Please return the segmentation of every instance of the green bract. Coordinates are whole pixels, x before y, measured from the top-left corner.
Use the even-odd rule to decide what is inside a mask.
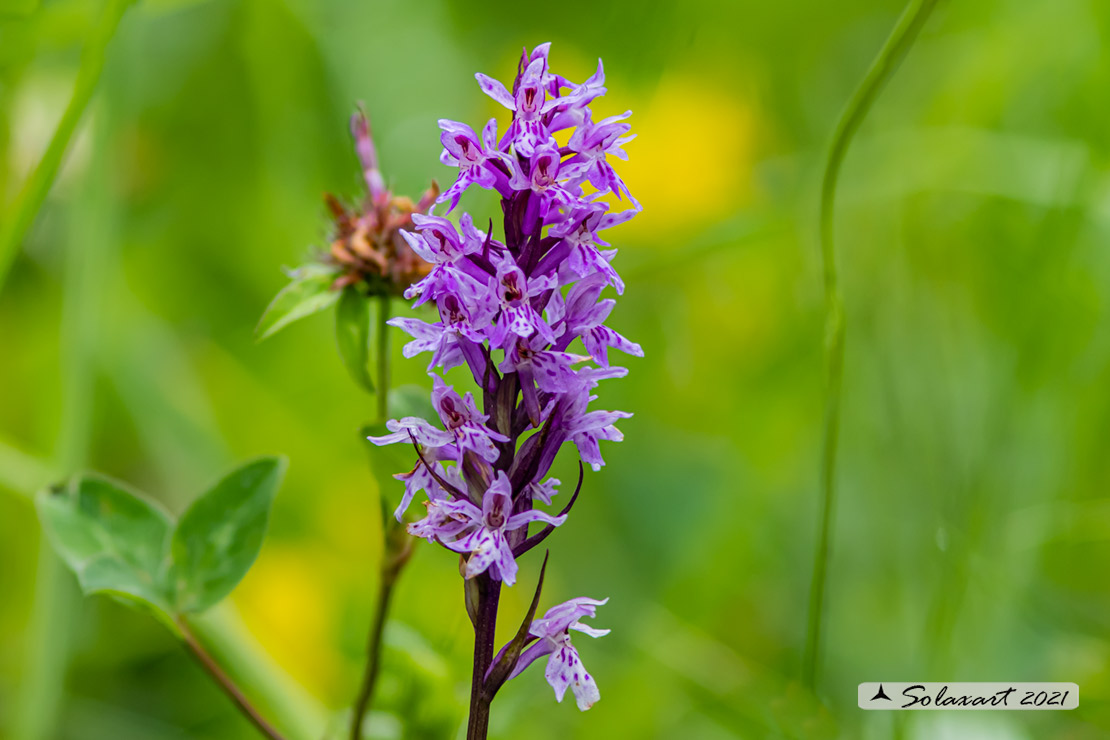
[[[292,281],[277,294],[264,313],[255,331],[257,340],[263,340],[295,321],[328,308],[339,299],[339,292],[330,289],[337,276],[333,270],[315,265],[308,265],[298,269],[294,275]]]
[[[151,611],[171,626],[181,614],[201,612],[226,597],[241,580],[258,555],[267,525],[271,505],[287,465],[283,458],[265,457],[250,461],[226,476],[195,500],[178,522],[158,505],[120,482],[90,474],[76,475],[65,484],[40,491],[35,498],[39,515],[51,544],[76,575],[85,594],[105,593]]]
[[[368,369],[369,357],[370,299],[353,286],[348,286],[343,291],[337,307],[336,316],[336,339],[341,358],[353,380],[366,391],[373,393],[375,388]]]

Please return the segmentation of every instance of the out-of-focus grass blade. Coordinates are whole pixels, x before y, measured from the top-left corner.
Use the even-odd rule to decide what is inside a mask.
[[[159,720],[153,716],[128,710],[104,701],[82,697],[70,696],[68,700],[67,712],[62,724],[63,736],[109,738],[116,740],[149,740],[154,737],[160,740],[188,740],[192,736],[184,730]]]
[[[1055,501],[1027,506],[1010,512],[1006,526],[1011,546],[1016,549],[1038,548],[1046,545],[1064,543],[1092,543],[1110,540],[1110,498],[1098,498],[1081,501]]]
[[[39,5],[39,0],[0,0],[0,18],[16,17],[17,18],[29,16],[36,11]]]
[[[120,280],[112,289],[119,300],[110,324],[115,328],[105,337],[98,350],[101,368],[139,430],[139,441],[152,461],[174,502],[183,503],[181,496],[206,484],[206,472],[227,465],[231,457],[221,433],[202,378],[195,366],[196,362],[164,319],[148,311]]]
[[[0,440],[0,488],[8,490],[30,500],[32,492],[42,488],[58,476],[48,464]]]
[[[72,95],[44,155],[32,172],[15,202],[0,226],[0,287],[2,285],[16,253],[33,222],[56,177],[77,127],[96,89],[106,59],[106,49],[124,13],[134,0],[108,0],[99,23],[86,45]]]
[[[1048,207],[1073,205],[1083,198],[1082,182],[1090,167],[1090,151],[1080,140],[1029,136],[969,127],[937,127],[898,132],[860,140],[846,169],[842,201],[853,202],[900,198],[920,191],[943,190],[1006,198]],[[928,157],[907,157],[902,154],[908,151],[928,152]]]

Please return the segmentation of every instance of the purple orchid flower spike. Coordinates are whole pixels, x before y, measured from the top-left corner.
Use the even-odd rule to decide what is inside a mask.
[[[626,115],[596,120],[589,106],[606,91],[602,63],[592,77],[578,85],[551,71],[549,43],[522,52],[516,78],[510,87],[479,73],[476,78],[484,92],[512,112],[512,121],[499,141],[492,120],[478,133],[466,124],[441,120],[442,161],[459,171],[452,187],[439,199],[454,210],[470,186],[496,191],[501,196],[502,241],[477,229],[470,214],[460,213],[457,225],[440,216],[413,217],[413,231],[400,234],[415,253],[434,264],[429,273],[405,293],[416,305],[434,303],[439,318],[398,317],[388,322],[412,336],[402,351],[407,358],[427,352],[438,424],[414,416],[388,422],[388,435],[372,438],[376,444],[413,444],[417,458],[414,468],[397,476],[406,486],[398,517],[421,490],[427,494],[427,515],[407,526],[410,532],[461,556],[467,607],[475,628],[475,656],[468,740],[486,739],[490,704],[502,685],[539,657],[549,656],[546,674],[560,701],[569,689],[583,710],[598,700],[598,688],[570,641],[570,633],[605,634],[581,623],[602,601],[575,598],[532,622],[541,595],[538,587],[529,614],[516,638],[495,656],[493,643],[500,589],[516,584],[519,560],[565,522],[582,488],[585,465],[597,471],[604,463],[600,443],[623,438],[615,423],[632,414],[594,408],[599,381],[627,375],[625,368],[609,366],[609,349],[643,357],[643,349],[608,325],[617,300],[601,295],[611,286],[619,296],[626,286],[612,265],[617,252],[598,235],[637,215],[641,209],[609,161],[627,158],[622,146],[632,139]],[[560,481],[547,476],[560,450],[576,450],[580,465],[578,485],[560,513],[547,513]],[[432,370],[466,367],[483,403],[480,411],[473,393],[459,393]],[[633,207],[612,213],[603,193],[627,199]],[[561,149],[554,133],[570,130]],[[571,346],[580,340],[584,355]]]

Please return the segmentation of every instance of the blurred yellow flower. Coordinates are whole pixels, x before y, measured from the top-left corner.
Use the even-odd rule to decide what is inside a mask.
[[[329,595],[334,591],[323,579],[334,570],[327,560],[309,548],[283,543],[268,546],[233,596],[250,631],[285,668],[319,698],[327,697],[339,671],[337,652],[330,641],[335,621],[331,612],[335,605]]]
[[[634,112],[630,121],[637,138],[628,144],[629,161],[612,163],[633,194],[644,205],[645,215],[628,223],[626,234],[655,234],[688,229],[693,220],[699,226],[728,216],[751,201],[753,189],[753,166],[756,120],[753,107],[748,103],[699,78],[677,73],[664,77],[652,95],[642,100],[610,100],[621,110],[630,109]]]

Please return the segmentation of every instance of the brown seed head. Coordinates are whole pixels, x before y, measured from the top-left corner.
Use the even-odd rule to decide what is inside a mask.
[[[360,111],[352,116],[352,131],[368,191],[361,203],[348,207],[332,194],[325,194],[325,201],[333,222],[330,246],[322,261],[340,268],[341,272],[332,287],[339,290],[349,285],[364,283],[371,294],[401,296],[408,287],[428,274],[432,266],[415,253],[400,234],[400,230],[412,227],[412,213],[426,214],[439,194],[439,188],[434,181],[417,203],[405,196],[395,196],[384,186],[365,113]]]

